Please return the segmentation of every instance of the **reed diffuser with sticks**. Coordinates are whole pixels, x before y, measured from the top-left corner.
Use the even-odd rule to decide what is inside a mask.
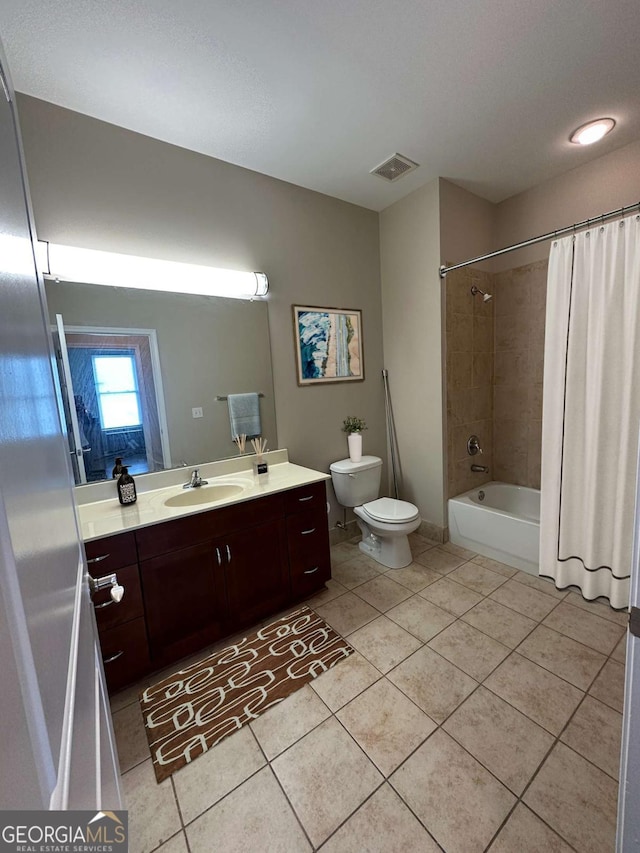
[[[268,464],[264,459],[264,454],[267,449],[267,441],[260,437],[250,440],[257,458],[253,462],[253,467],[254,475],[260,483],[264,483],[268,478]]]
[[[246,438],[246,434],[240,434],[235,436],[233,440],[236,444],[238,448],[240,454],[243,455],[245,451]]]

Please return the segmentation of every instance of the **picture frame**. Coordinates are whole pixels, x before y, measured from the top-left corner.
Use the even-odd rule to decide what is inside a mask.
[[[297,381],[299,386],[364,380],[363,340],[362,331],[362,312],[358,309],[344,309],[328,307],[292,305],[293,315]]]

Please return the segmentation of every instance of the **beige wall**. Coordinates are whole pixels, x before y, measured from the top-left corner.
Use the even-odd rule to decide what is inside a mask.
[[[433,181],[380,213],[380,247],[385,353],[385,364],[388,369],[403,475],[403,498],[416,504],[424,520],[441,528],[445,525],[444,514],[444,489],[441,284],[438,271],[440,262],[439,181]]]
[[[496,205],[442,178],[439,182],[440,192],[440,238],[442,264],[451,265],[488,253],[496,248],[495,223]],[[474,267],[478,269],[489,271],[493,269],[492,262],[488,261]]]
[[[640,142],[635,142],[510,198],[496,206],[496,247],[505,246],[570,225],[615,209],[638,202],[640,198]],[[495,259],[494,270],[501,271],[548,258],[550,243],[547,241]]]
[[[441,286],[437,272],[442,261],[456,262],[640,199],[640,142],[632,144],[495,206],[443,179],[428,184],[379,214],[20,95],[18,102],[37,228],[40,238],[82,246],[220,266],[266,270],[271,282],[269,310],[279,445],[289,449],[292,460],[326,471],[331,461],[346,456],[346,440],[339,427],[348,413],[366,418],[369,428],[365,435],[365,452],[386,456],[381,370],[384,309],[385,361],[389,370],[405,484],[404,497],[417,503],[425,520],[443,526],[447,443],[443,426],[443,334]],[[295,379],[291,308],[292,303],[363,309],[366,382],[299,389]],[[547,258],[548,242],[493,261],[493,269],[500,272]]]
[[[19,96],[18,104],[38,237],[56,242],[180,261],[266,271],[270,280],[269,314],[279,445],[288,448],[292,461],[325,471],[332,461],[347,456],[346,439],[340,427],[347,414],[366,418],[365,452],[386,456],[386,438],[381,377],[382,351],[378,214],[311,191],[113,126],[26,96]],[[301,388],[296,384],[291,304],[362,308],[366,381]]]

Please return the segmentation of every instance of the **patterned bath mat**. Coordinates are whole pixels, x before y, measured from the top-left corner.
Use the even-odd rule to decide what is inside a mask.
[[[161,782],[182,767],[328,669],[353,652],[349,644],[312,610],[305,606],[263,627],[239,642],[223,648],[146,689],[139,696],[157,782]]]

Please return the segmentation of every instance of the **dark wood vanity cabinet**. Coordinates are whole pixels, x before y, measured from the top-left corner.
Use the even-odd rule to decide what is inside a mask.
[[[118,579],[125,587],[125,596],[119,605],[100,607],[109,594],[98,593],[94,598],[108,685],[112,691],[148,672],[173,662],[243,628],[249,626],[320,589],[331,576],[325,486],[323,482],[142,528],[137,531],[87,543],[87,558],[104,557],[100,562],[89,563],[90,572],[98,577],[114,570],[118,562]]]
[[[205,543],[173,551],[141,562],[140,567],[147,616],[146,620],[152,662],[158,667],[187,655],[218,639],[225,634],[226,622],[226,605],[223,573],[216,563],[210,544]]]
[[[323,586],[331,576],[330,556],[325,487],[324,483],[318,483],[305,488],[293,490],[286,494],[286,516],[291,595],[293,600],[305,598]]]
[[[113,692],[143,676],[151,667],[141,586],[140,582],[135,537],[134,533],[126,533],[90,542],[85,545],[89,573],[94,579],[115,573],[117,580],[125,589],[125,595],[120,603],[113,602],[108,588],[94,593],[93,600],[101,647],[105,676],[109,690]]]
[[[216,553],[220,555],[224,566],[229,616],[234,630],[254,623],[286,606],[290,598],[289,571],[286,547],[284,522],[279,519],[257,525],[245,531],[237,532],[215,543]]]

